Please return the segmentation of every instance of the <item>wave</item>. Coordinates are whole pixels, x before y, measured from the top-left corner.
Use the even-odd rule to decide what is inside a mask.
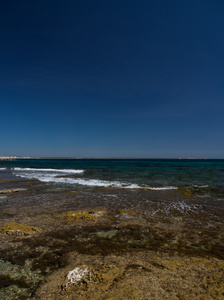
[[[6,170],[6,168],[0,168],[0,170]]]
[[[113,181],[109,181],[97,179],[82,178],[60,177],[61,176],[71,174],[82,174],[85,170],[71,169],[49,169],[27,168],[21,168],[17,167],[13,169],[13,174],[20,177],[25,178],[32,179],[36,179],[42,182],[51,183],[61,184],[78,185],[93,187],[111,187],[129,189],[134,189],[157,190],[164,190],[179,189],[174,186],[169,186],[153,187],[145,185],[140,185],[133,183],[127,182]]]
[[[207,185],[193,185],[193,187],[200,188],[205,188],[209,186]]]
[[[172,186],[166,186],[162,187],[150,187],[147,189],[154,190],[169,190],[178,189],[178,187]]]
[[[47,182],[62,183],[75,185],[73,184],[76,184],[86,186],[106,187],[111,187],[129,189],[139,189],[158,190],[163,190],[178,189],[177,187],[173,187],[169,186],[165,187],[153,187],[141,186],[137,184],[133,184],[115,181],[108,181],[93,179],[84,179],[76,178],[78,179],[70,178],[55,178],[45,177],[47,178],[42,178],[42,180],[40,181]]]
[[[158,190],[166,190],[177,189],[179,188],[171,186],[161,187],[155,187],[141,186],[137,184],[120,182],[118,181],[109,181],[94,179],[71,178],[63,177],[56,177],[55,175],[43,174],[35,174],[31,173],[29,174],[18,174],[18,176],[31,179],[37,179],[41,181],[42,182],[57,183],[62,184],[77,185],[97,187],[112,187],[128,189],[137,189]]]
[[[85,172],[83,171],[85,170],[71,169],[47,169],[31,168],[22,168],[16,167],[14,168],[13,169],[13,170],[18,171],[27,171],[44,172],[52,172],[67,173],[71,174],[72,173],[76,174],[81,173]]]

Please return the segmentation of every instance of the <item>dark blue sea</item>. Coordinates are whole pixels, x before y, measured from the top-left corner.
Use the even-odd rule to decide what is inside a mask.
[[[45,184],[53,184],[61,187],[77,189],[81,190],[86,189],[107,188],[143,190],[152,190],[157,191],[164,190],[187,190],[200,197],[205,197],[214,198],[217,200],[224,200],[224,160],[218,159],[214,160],[204,159],[200,160],[194,159],[19,159],[17,160],[0,162],[0,178],[16,177],[18,179],[36,179]]]

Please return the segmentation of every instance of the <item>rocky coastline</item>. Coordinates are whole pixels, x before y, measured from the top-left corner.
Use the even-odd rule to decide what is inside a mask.
[[[0,227],[0,299],[157,299],[223,299],[224,293],[224,248],[223,203],[211,201],[210,199],[201,199],[200,203],[194,196],[180,191],[153,192],[145,191],[124,191],[120,189],[97,189],[88,193],[69,190],[63,191],[53,186],[40,186],[37,180],[9,181],[0,181],[1,222]],[[139,206],[134,209],[130,204],[138,199]],[[127,201],[115,202],[115,200],[126,196]],[[142,198],[147,205],[145,208],[140,204]],[[104,199],[111,199],[107,203]]]

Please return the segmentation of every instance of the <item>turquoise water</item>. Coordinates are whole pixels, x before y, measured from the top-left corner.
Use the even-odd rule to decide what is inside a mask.
[[[43,182],[48,182],[63,185],[72,185],[80,188],[103,187],[111,187],[145,189],[152,189],[157,190],[164,189],[188,189],[200,196],[205,196],[214,197],[218,199],[224,199],[224,160],[198,160],[150,159],[67,159],[25,159],[27,160],[5,161],[0,162],[0,175],[3,179],[5,173],[24,178],[35,178]]]

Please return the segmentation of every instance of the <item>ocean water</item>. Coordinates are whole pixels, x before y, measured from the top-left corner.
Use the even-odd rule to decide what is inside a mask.
[[[173,190],[184,189],[189,190],[200,197],[208,197],[220,200],[224,200],[224,160],[220,160],[172,159],[23,159],[12,161],[0,161],[0,178],[10,177],[11,176],[20,179],[36,179],[45,184],[51,184],[78,189],[88,189],[100,187],[101,188],[105,187],[125,189],[164,190]]]

